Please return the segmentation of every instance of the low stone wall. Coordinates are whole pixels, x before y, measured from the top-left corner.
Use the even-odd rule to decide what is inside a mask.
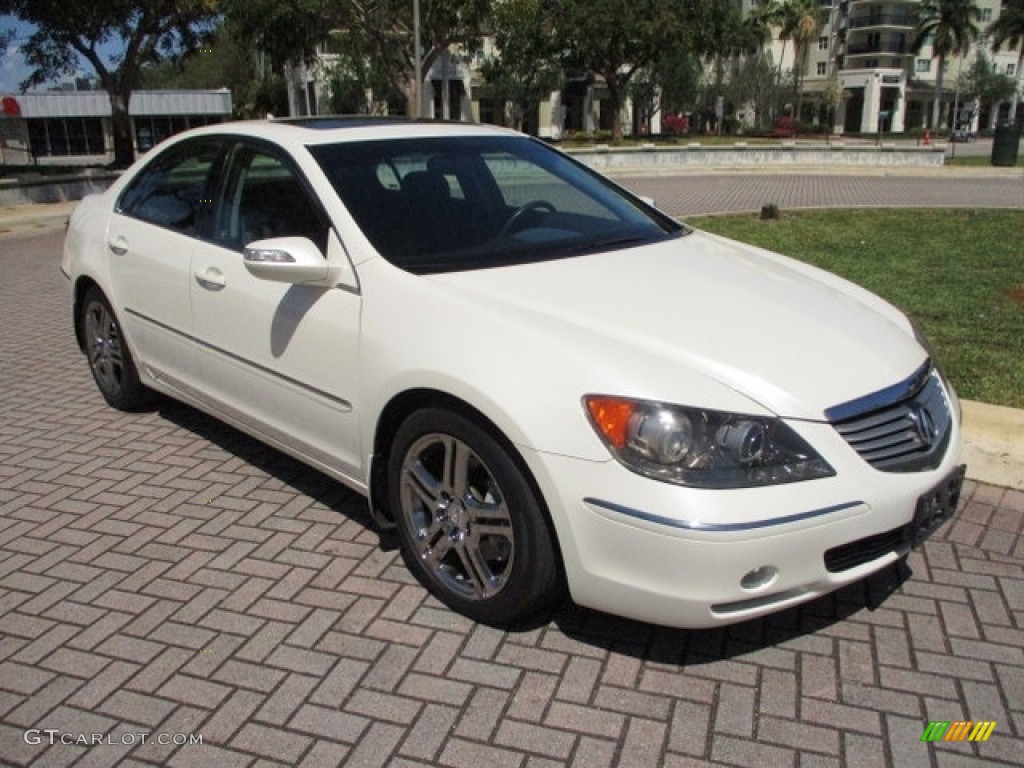
[[[945,149],[938,147],[848,145],[836,142],[829,145],[762,145],[702,146],[698,143],[677,146],[649,145],[622,147],[599,146],[567,150],[570,154],[589,166],[602,172],[669,173],[675,170],[775,166],[897,166],[942,167]],[[12,179],[0,179],[0,206],[78,200],[88,194],[103,191],[117,178],[118,173],[106,171],[84,171],[80,174],[61,176],[31,176]]]
[[[831,144],[811,145],[782,144],[778,145],[760,145],[702,146],[696,143],[674,147],[647,145],[624,147],[597,146],[570,150],[571,155],[598,171],[631,171],[657,173],[689,168],[788,166],[812,166],[941,167],[944,162],[944,148],[935,146],[847,145],[836,142]]]
[[[101,171],[86,171],[80,174],[72,174],[61,176],[50,176],[36,175],[7,179],[0,179],[0,206],[8,206],[32,203],[50,203],[79,200],[89,194],[102,192],[118,178],[117,172]]]

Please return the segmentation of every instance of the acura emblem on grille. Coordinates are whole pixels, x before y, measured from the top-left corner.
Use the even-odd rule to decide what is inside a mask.
[[[934,419],[928,409],[922,405],[918,405],[910,412],[910,417],[913,422],[917,434],[925,447],[930,447],[936,435],[936,427]]]

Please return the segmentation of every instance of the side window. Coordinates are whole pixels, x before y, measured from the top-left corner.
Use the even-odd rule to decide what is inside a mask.
[[[129,216],[188,235],[195,234],[202,213],[209,205],[208,180],[221,148],[220,142],[204,139],[185,143],[159,156],[137,176],[122,194],[118,204],[118,211]]]
[[[311,197],[294,170],[280,159],[266,150],[246,145],[238,145],[232,153],[225,185],[216,203],[214,238],[219,244],[239,251],[252,241],[276,237],[295,236],[307,237],[325,252],[328,226],[319,206]]]

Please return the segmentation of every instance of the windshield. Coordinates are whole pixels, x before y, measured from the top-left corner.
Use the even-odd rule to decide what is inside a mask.
[[[309,148],[361,229],[382,256],[403,269],[419,273],[474,269],[553,259],[656,241],[687,231],[684,227],[557,151],[533,139],[501,136],[412,139],[318,145]]]

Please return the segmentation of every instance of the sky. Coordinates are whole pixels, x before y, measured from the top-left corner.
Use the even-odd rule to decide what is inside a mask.
[[[32,33],[34,27],[21,21],[11,15],[0,15],[0,32],[14,32],[14,36],[10,44],[4,49],[0,48],[0,93],[20,93],[20,83],[30,74],[31,70],[25,63],[21,50],[21,46]],[[40,87],[44,90],[57,85],[56,81]]]
[[[14,31],[14,38],[2,53],[0,60],[0,93],[18,93],[21,81],[27,77],[30,71],[26,65],[20,51],[20,45],[31,33],[31,27],[10,16],[0,16],[0,32]]]

